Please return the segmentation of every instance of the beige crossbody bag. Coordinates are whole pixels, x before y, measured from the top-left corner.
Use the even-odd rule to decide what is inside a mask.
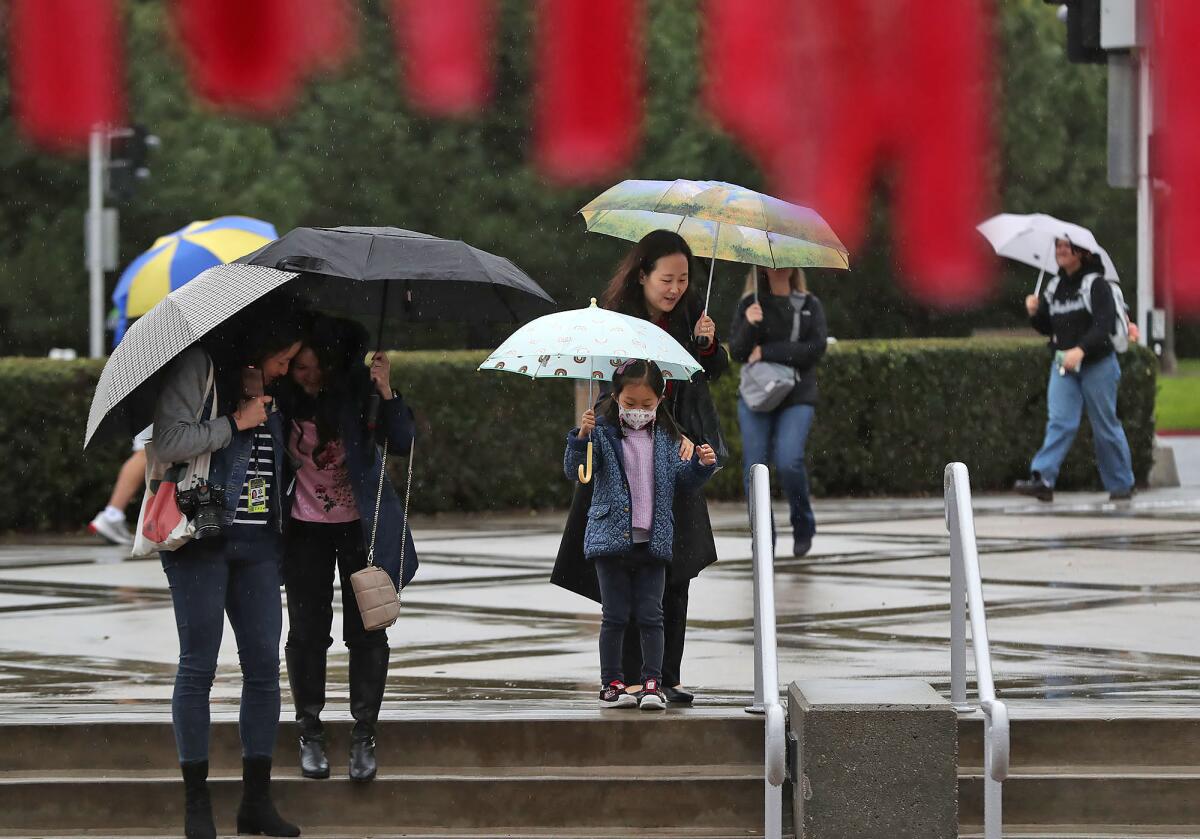
[[[367,558],[367,567],[352,574],[350,579],[365,630],[370,631],[387,628],[393,625],[399,617],[404,579],[405,558],[408,527],[409,504],[415,452],[415,436],[409,452],[401,541],[401,555],[399,577],[401,590],[397,590],[387,572],[375,564],[375,546],[377,526],[387,465],[388,445],[386,440],[383,449],[379,484],[377,490],[376,506]]]

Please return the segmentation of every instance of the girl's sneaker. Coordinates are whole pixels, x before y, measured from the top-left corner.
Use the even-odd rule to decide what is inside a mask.
[[[626,708],[638,705],[638,701],[635,696],[626,692],[626,685],[620,681],[614,680],[606,686],[602,687],[599,698],[600,708]]]
[[[665,698],[657,679],[650,679],[645,682],[642,690],[638,695],[637,703],[640,710],[660,710],[665,709],[666,705]]]

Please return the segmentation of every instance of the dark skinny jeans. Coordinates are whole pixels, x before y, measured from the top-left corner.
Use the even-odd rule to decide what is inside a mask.
[[[622,674],[622,657],[625,631],[631,619],[636,620],[641,639],[642,655],[641,682],[651,679],[661,680],[664,649],[663,610],[662,604],[666,575],[666,564],[650,555],[647,544],[639,544],[626,556],[597,558],[595,564],[602,600],[602,619],[599,643],[602,685],[637,678],[636,674]]]
[[[225,527],[223,537],[191,541],[176,551],[159,553],[170,585],[180,645],[179,664],[172,701],[173,724],[180,762],[208,760],[210,716],[209,697],[215,674],[226,614],[235,633],[243,677],[239,724],[243,757],[272,757],[280,714],[279,647],[282,624],[280,577],[281,542],[271,523],[263,526],[234,524]]]

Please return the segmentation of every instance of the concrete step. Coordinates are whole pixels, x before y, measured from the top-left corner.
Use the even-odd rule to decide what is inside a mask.
[[[629,829],[584,828],[579,830],[559,828],[538,830],[497,827],[483,831],[450,830],[446,831],[425,830],[415,833],[410,832],[396,833],[394,827],[385,832],[350,831],[343,829],[331,831],[304,827],[303,839],[353,839],[358,836],[373,839],[628,839],[635,832]],[[126,839],[131,836],[140,839],[178,839],[179,834],[131,829],[120,833],[86,830],[24,832],[0,830],[1,839],[57,839],[63,837],[86,839]],[[636,830],[636,835],[648,839],[753,839],[762,835],[762,831],[695,828],[645,828]],[[793,834],[785,833],[782,839],[795,839]]]
[[[467,717],[410,715],[380,721],[377,738],[380,767],[400,771],[413,767],[577,766],[625,764],[654,764],[667,760],[679,764],[718,762],[761,765],[763,753],[762,720],[736,710],[673,710],[659,714],[615,710]],[[48,723],[0,723],[0,742],[6,743],[6,769],[12,772],[39,772],[173,769],[177,764],[173,732],[169,720],[131,720]],[[240,771],[240,747],[235,720],[213,721],[209,761],[213,772]],[[297,764],[297,730],[294,723],[282,723],[274,758],[280,774],[288,774]],[[338,721],[327,724],[327,751],[334,766],[345,764],[351,723]]]
[[[1148,828],[1128,825],[1087,826],[1067,825],[1050,828],[1040,825],[1004,824],[1003,832],[1006,839],[1194,839],[1200,835],[1200,825],[1161,825]],[[980,826],[963,828],[959,834],[960,839],[984,839],[984,832]]]
[[[462,768],[431,768],[420,774],[385,773],[366,786],[339,777],[317,782],[293,777],[273,780],[272,791],[280,812],[306,830],[380,831],[418,833],[432,829],[494,831],[499,824],[515,829],[615,831],[635,827],[728,831],[762,823],[762,772],[739,766],[717,766],[706,771],[691,767],[684,771],[657,766],[599,772],[593,768],[559,767],[543,773],[506,768],[501,771],[465,773]],[[177,776],[136,774],[99,777],[7,778],[0,780],[0,830],[31,832],[101,830],[123,834],[135,829],[164,832],[178,830],[183,818],[183,788]],[[230,832],[241,791],[241,780],[222,777],[209,782],[219,829]]]
[[[1005,836],[1115,839],[1119,837],[1200,837],[1200,709],[1185,707],[1116,706],[1104,703],[1085,705],[1047,702],[1011,708],[1010,775],[1003,788]],[[981,835],[983,784],[983,727],[980,717],[961,720],[959,741],[960,821],[963,837]]]
[[[1003,784],[1003,812],[1006,823],[1048,826],[1055,825],[1135,825],[1145,827],[1164,825],[1200,825],[1200,770],[1182,772],[1169,768],[1157,771],[1144,767],[1130,770],[1061,767],[1040,772],[1014,771]],[[983,775],[961,774],[959,779],[960,825],[982,824]],[[1200,829],[1191,835],[1200,836]]]
[[[1013,769],[1061,765],[1110,767],[1162,766],[1200,766],[1200,709],[1163,709],[1162,713],[1149,714],[1144,708],[1106,710],[1102,707],[1090,709],[1087,716],[1063,717],[1068,709],[1022,709],[1012,715],[1010,730],[1010,758]],[[959,731],[959,760],[962,767],[978,768],[983,765],[983,724],[979,718],[961,720]]]

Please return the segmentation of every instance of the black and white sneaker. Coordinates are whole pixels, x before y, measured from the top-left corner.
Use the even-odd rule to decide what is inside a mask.
[[[665,698],[657,679],[649,679],[645,683],[642,690],[638,695],[637,702],[639,709],[644,710],[663,710],[666,706]]]
[[[606,686],[602,687],[599,698],[600,708],[627,708],[636,706],[638,702],[635,696],[626,692],[626,685],[620,681],[614,680]]]

